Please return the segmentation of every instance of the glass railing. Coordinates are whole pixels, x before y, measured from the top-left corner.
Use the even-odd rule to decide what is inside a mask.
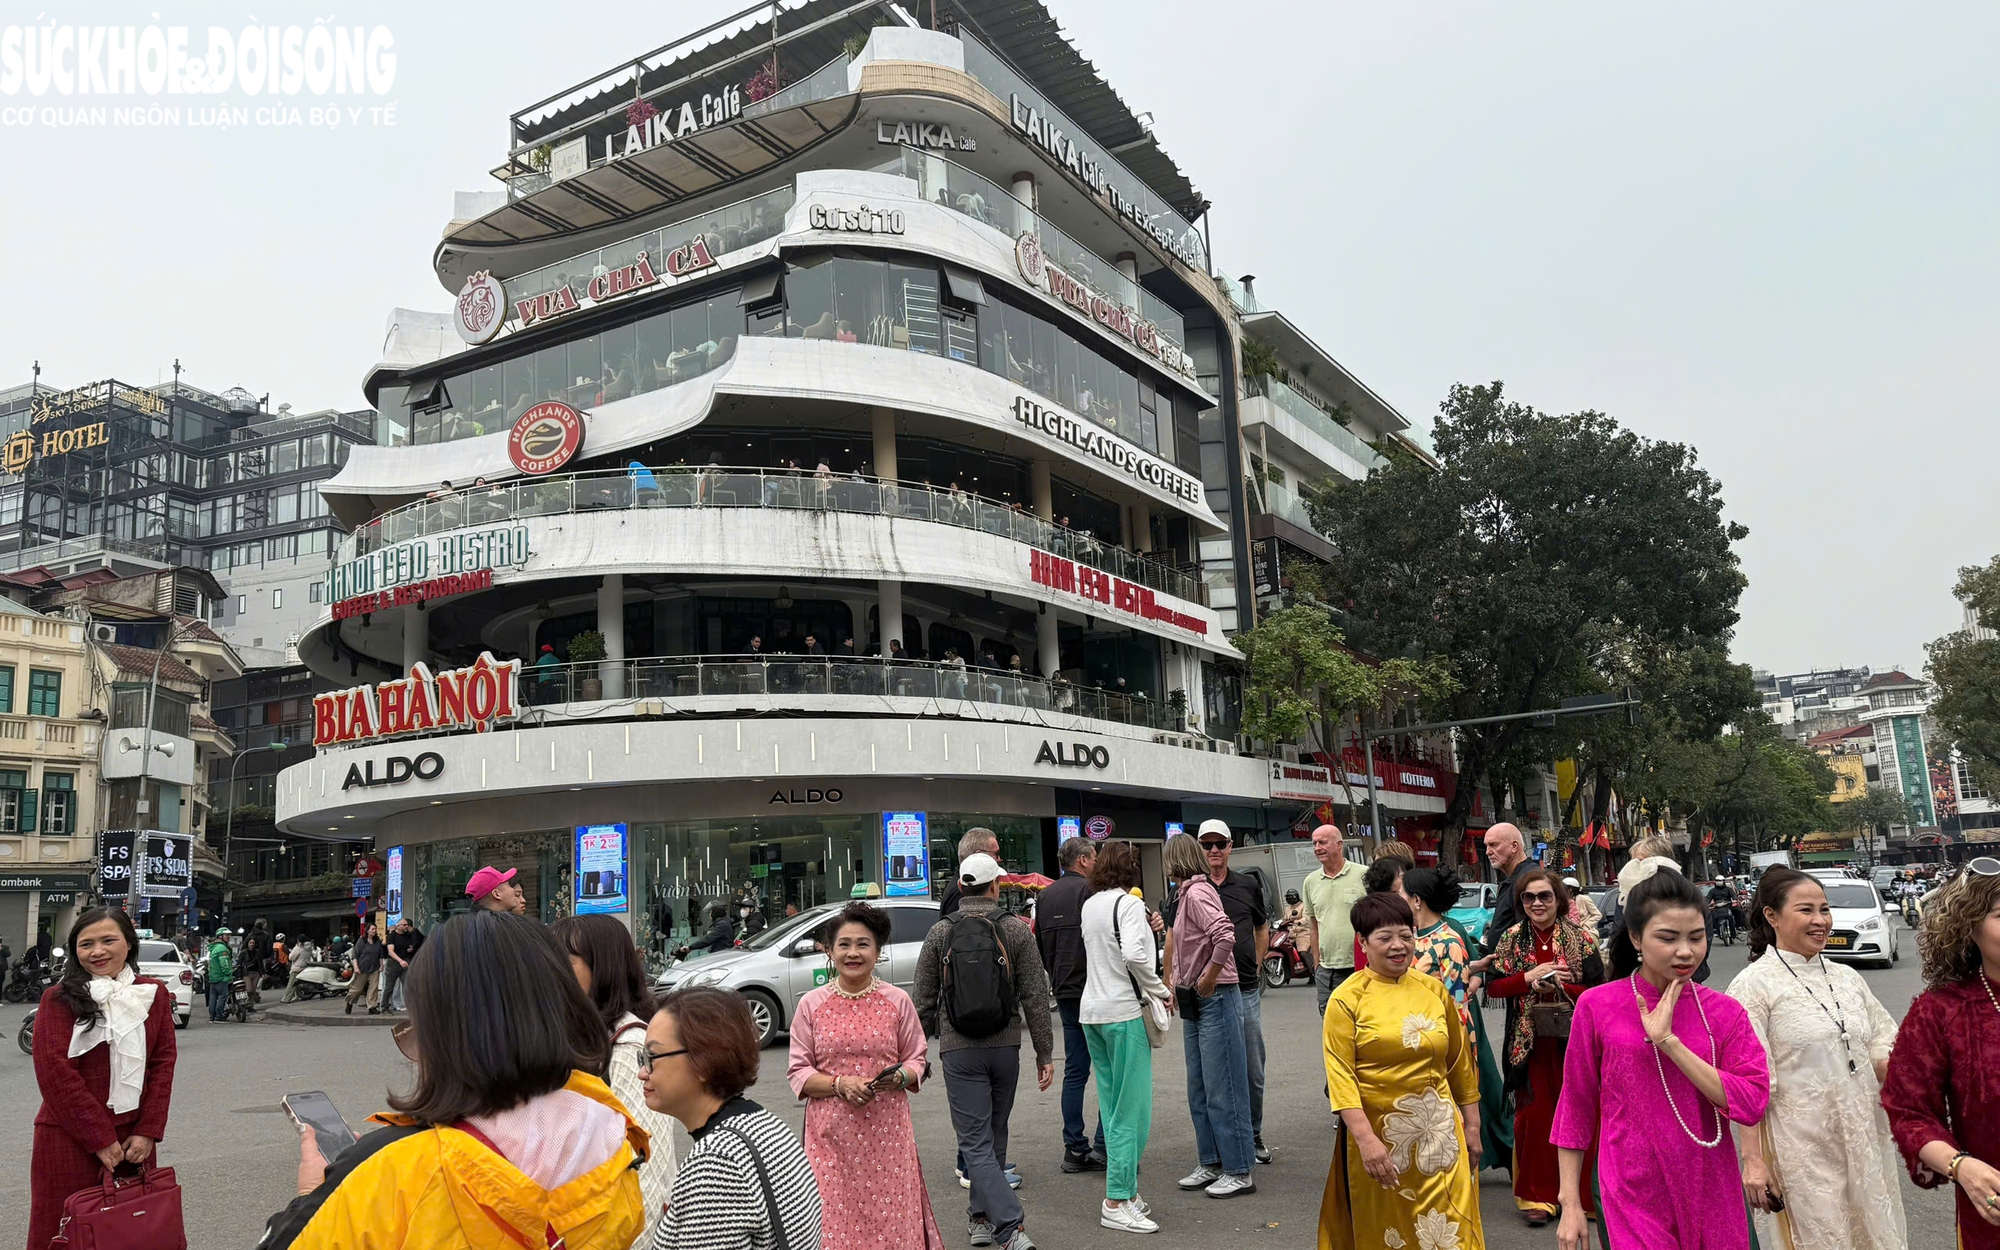
[[[980,531],[1030,545],[1180,599],[1206,605],[1206,589],[1194,572],[1105,542],[1092,533],[1049,522],[1009,504],[934,486],[854,476],[718,466],[678,466],[613,470],[506,483],[405,505],[356,529],[339,545],[338,564],[399,543],[471,526],[488,526],[526,518],[600,510],[694,507],[733,507],[831,511],[935,522]]]
[[[1284,383],[1273,377],[1266,377],[1253,382],[1248,392],[1253,396],[1260,395],[1357,460],[1369,471],[1386,466],[1387,460],[1329,414]]]
[[[1070,275],[1144,317],[1177,346],[1185,346],[1186,333],[1183,315],[1131,278],[1111,262],[1096,255],[1038,217],[1008,191],[980,175],[932,153],[905,148],[902,174],[917,183],[921,199],[950,207],[1014,238],[1031,231],[1039,236],[1045,256]]]
[[[1264,498],[1262,512],[1285,520],[1311,533],[1319,533],[1303,500],[1286,487],[1268,482],[1263,485]],[[1254,483],[1249,493],[1253,510],[1259,509]]]
[[[742,112],[744,118],[753,118],[800,105],[849,94],[848,75],[849,58],[843,54],[810,75],[759,101],[746,103]]]
[[[757,655],[673,656],[526,667],[519,676],[519,703],[524,707],[562,709],[573,703],[595,703],[607,697],[637,699],[718,696],[865,696],[993,704],[1082,717],[1157,730],[1190,733],[1184,714],[1172,704],[1136,695],[1042,678],[1023,670],[872,656]],[[954,714],[952,709],[933,704],[925,714]]]
[[[1000,57],[961,29],[959,37],[963,46],[966,71],[1000,98],[1003,108],[1009,105],[1010,96],[1016,94],[1035,102],[1036,109],[1087,148],[1094,149],[1096,162],[1110,172],[1120,195],[1132,203],[1149,228],[1163,235],[1163,243],[1191,267],[1206,273],[1209,267],[1201,233],[1155,194],[1149,186],[1107,152],[1085,130],[1048,104],[1040,91],[1024,81]]]
[[[760,194],[506,280],[509,320],[513,320],[513,304],[569,285],[578,302],[585,300],[590,279],[634,263],[643,250],[657,273],[664,277],[665,255],[700,238],[714,258],[777,236],[783,231],[786,216],[795,201],[794,188],[789,184]]]

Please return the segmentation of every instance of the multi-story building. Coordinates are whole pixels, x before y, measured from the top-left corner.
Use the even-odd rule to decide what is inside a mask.
[[[1753,673],[1753,684],[1761,696],[1764,712],[1794,741],[1806,741],[1817,735],[1858,725],[1869,704],[1860,691],[1870,678],[1870,669],[1865,666],[1857,668],[1839,668],[1779,676],[1759,669]]]
[[[319,611],[316,601],[339,529],[317,493],[316,484],[338,471],[353,446],[374,441],[373,413],[367,411],[294,414],[287,403],[271,414],[261,399],[238,387],[218,395],[180,382],[140,388],[110,379],[66,390],[36,382],[0,392],[0,572],[44,567],[59,577],[98,567],[125,574],[185,566],[214,572],[223,593],[180,610],[206,618],[255,667],[294,662],[290,644]]]
[[[1937,733],[1929,715],[1929,685],[1897,669],[1874,674],[1858,691],[1869,703],[1860,720],[1872,731],[1878,786],[1902,796],[1909,812],[1908,825],[1892,826],[1888,845],[1893,853],[1914,847],[1937,845],[1941,840],[1930,761]]]
[[[395,312],[387,352],[364,383],[386,435],[321,487],[335,517],[352,525],[298,654],[310,669],[356,691],[317,700],[318,755],[279,774],[278,828],[314,838],[373,839],[400,907],[426,921],[464,905],[462,882],[482,862],[514,868],[544,915],[595,899],[629,916],[643,940],[687,931],[691,902],[749,892],[773,910],[871,891],[924,894],[949,874],[962,830],[994,828],[1010,869],[1048,872],[1062,838],[1111,834],[1139,842],[1155,882],[1160,839],[1211,813],[1251,832],[1288,827],[1263,762],[1236,753],[1236,627],[1252,623],[1240,312],[1209,266],[1199,193],[1036,3],[941,0],[918,20],[876,3],[811,0],[751,29],[725,22],[547,99],[513,118],[504,203],[453,223],[432,259],[453,313]],[[1366,438],[1407,424],[1273,314],[1261,330],[1288,350],[1304,416],[1264,394],[1258,455],[1290,472],[1366,471]]]
[[[81,620],[38,612],[11,595],[0,599],[0,941],[19,955],[44,926],[61,942],[88,892],[96,865],[93,834],[99,826],[98,752],[105,718],[88,715],[96,673]]]

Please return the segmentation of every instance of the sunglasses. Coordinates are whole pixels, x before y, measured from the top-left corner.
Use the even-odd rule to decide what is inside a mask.
[[[1214,839],[1202,839],[1199,844],[1205,849],[1228,849],[1232,843],[1226,840]]]
[[[412,1062],[419,1061],[413,1022],[405,1021],[394,1025],[391,1032],[392,1040],[403,1055]]]
[[[1525,905],[1544,904],[1552,904],[1556,897],[1553,893],[1544,891],[1523,894],[1520,899]]]
[[[650,1071],[657,1061],[690,1053],[689,1049],[684,1048],[668,1051],[661,1051],[657,1052],[647,1048],[643,1053],[638,1066],[641,1071]]]
[[[1965,870],[1971,874],[1981,876],[1993,876],[2000,875],[2000,859],[1986,856],[1972,858],[1965,865]]]

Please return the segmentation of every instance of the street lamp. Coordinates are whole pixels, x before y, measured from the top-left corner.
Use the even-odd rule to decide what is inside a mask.
[[[223,860],[223,879],[225,887],[225,902],[227,898],[226,889],[230,872],[230,858],[233,836],[233,819],[237,796],[235,784],[240,766],[251,753],[261,750],[282,751],[292,745],[286,740],[281,739],[263,745],[250,747],[237,754],[232,762],[229,789],[230,804],[225,823],[225,846]]]

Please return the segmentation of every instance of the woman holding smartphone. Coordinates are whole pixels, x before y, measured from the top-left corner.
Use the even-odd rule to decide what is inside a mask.
[[[892,929],[889,914],[863,902],[851,902],[821,928],[819,935],[837,978],[802,997],[790,1028],[789,1084],[796,1095],[807,1100],[804,1147],[821,1195],[823,1244],[857,1250],[905,1250],[944,1246],[921,1174],[907,1092],[917,1088],[925,1072],[927,1043],[914,1003],[904,991],[875,978],[875,969]]]
[[[1696,887],[1678,872],[1662,870],[1633,888],[1623,911],[1625,930],[1611,941],[1613,980],[1582,993],[1576,1004],[1551,1140],[1559,1150],[1561,1220],[1557,1231],[1560,1250],[1583,1250],[1590,1243],[1583,1196],[1585,1152],[1597,1146],[1604,1229],[1612,1247],[1675,1247],[1679,1250],[1747,1250],[1750,1240],[1729,1121],[1752,1126],[1763,1118],[1770,1098],[1765,1053],[1741,1003],[1692,982],[1707,952],[1706,904]]]

